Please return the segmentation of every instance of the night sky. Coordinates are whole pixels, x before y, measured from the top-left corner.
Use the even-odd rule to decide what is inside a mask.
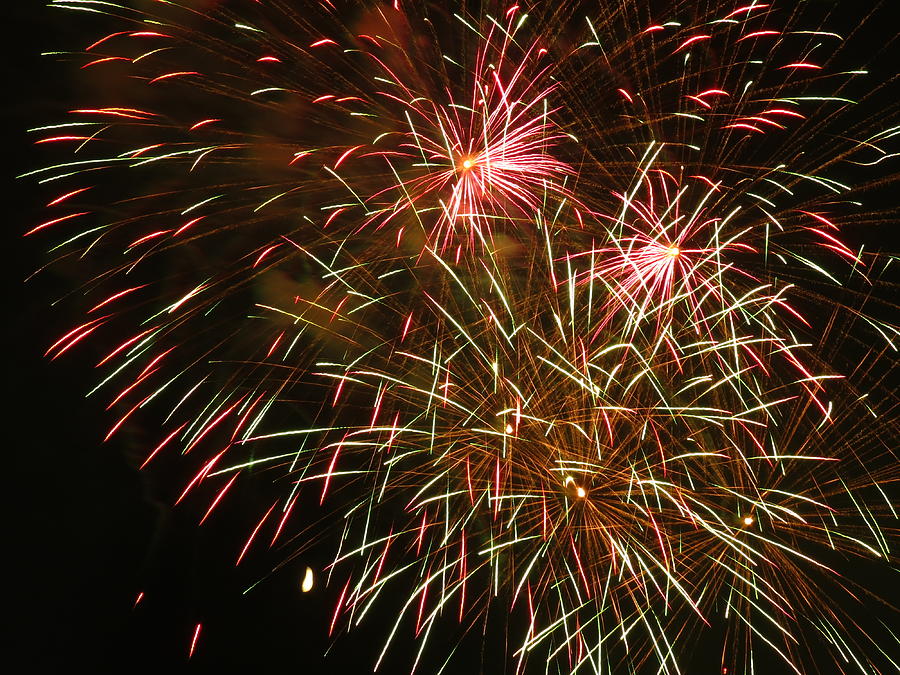
[[[237,568],[233,565],[247,534],[259,519],[258,504],[272,493],[265,473],[237,486],[216,516],[199,528],[197,524],[209,503],[200,498],[172,506],[188,474],[176,457],[164,457],[149,471],[137,471],[147,446],[157,438],[153,418],[137,419],[115,441],[101,443],[111,420],[101,400],[86,400],[83,394],[96,377],[91,366],[97,352],[90,347],[52,363],[42,357],[42,351],[72,324],[72,318],[47,306],[70,280],[54,270],[24,284],[22,280],[43,264],[46,241],[23,240],[20,234],[35,223],[47,194],[26,180],[14,181],[13,175],[42,165],[49,155],[31,145],[24,128],[59,116],[61,102],[67,95],[66,67],[38,55],[55,45],[80,43],[56,13],[47,11],[39,0],[30,0],[5,6],[6,33],[14,32],[11,54],[3,60],[7,143],[4,166],[9,187],[5,222],[7,274],[10,284],[4,316],[9,346],[5,361],[13,376],[7,379],[6,454],[13,464],[4,474],[10,489],[6,514],[14,539],[5,548],[17,567],[5,580],[15,599],[6,616],[13,629],[12,651],[31,665],[11,672],[59,672],[79,666],[91,672],[180,671],[339,673],[370,672],[393,611],[389,599],[356,630],[333,641],[326,635],[340,585],[324,586],[320,575],[312,593],[301,593],[300,584],[307,564],[319,571],[331,552],[328,544],[298,553],[294,541],[266,552],[263,546]],[[448,636],[462,656],[450,673],[512,673],[502,658],[503,644],[483,647],[478,625],[468,637]],[[379,671],[390,674],[408,672],[415,645],[403,635]],[[898,575],[872,567],[872,588],[896,603]],[[718,654],[701,641],[690,674],[718,673]],[[440,665],[442,638],[436,638],[421,673]],[[896,199],[896,181],[872,197],[876,204]],[[193,659],[186,658],[196,624],[203,626]],[[873,27],[873,41],[893,37],[885,26]],[[763,660],[759,674],[783,672]]]

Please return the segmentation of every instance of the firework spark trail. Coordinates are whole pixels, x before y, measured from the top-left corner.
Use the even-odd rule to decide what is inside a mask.
[[[699,635],[723,633],[722,669],[751,673],[765,652],[794,672],[882,672],[897,662],[879,643],[896,637],[861,617],[867,588],[849,566],[867,559],[895,562],[896,399],[890,384],[899,329],[877,298],[895,258],[867,250],[855,233],[896,211],[862,209],[859,200],[889,172],[897,140],[896,105],[875,122],[855,115],[853,93],[865,69],[845,64],[840,37],[781,3],[675,3],[660,14],[635,1],[593,8],[566,2],[523,7],[464,2],[454,14],[429,3],[317,3],[300,13],[282,2],[239,2],[201,13],[190,3],[160,2],[140,11],[125,4],[56,0],[50,4],[75,13],[108,15],[122,27],[69,56],[105,94],[72,106],[69,121],[37,128],[39,145],[73,148],[70,159],[29,173],[54,189],[46,217],[26,229],[29,237],[53,237],[56,264],[80,261],[79,281],[70,296],[87,313],[46,350],[55,359],[116,335],[97,360],[105,370],[91,393],[104,391],[115,414],[107,439],[152,411],[163,420],[160,442],[146,452],[145,466],[164,452],[182,452],[189,473],[177,501],[209,495],[201,522],[214,515],[238,478],[272,467],[284,475],[234,554],[244,567],[264,541],[285,540],[302,518],[296,504],[304,494],[339,515],[321,539],[339,539],[329,575],[344,585],[330,626],[353,626],[404,589],[384,650],[410,632],[418,639],[417,668],[450,618],[473,634],[497,604],[512,608],[510,622],[496,628],[517,670],[684,672]]]

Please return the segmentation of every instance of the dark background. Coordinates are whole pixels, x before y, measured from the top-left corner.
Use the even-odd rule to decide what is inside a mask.
[[[150,471],[138,472],[140,447],[129,435],[102,444],[110,418],[99,401],[85,400],[84,393],[95,377],[87,360],[77,355],[51,363],[40,355],[69,324],[69,318],[47,306],[58,293],[60,280],[51,274],[23,283],[46,259],[40,243],[20,238],[37,220],[46,193],[14,175],[43,165],[41,151],[30,144],[23,129],[52,119],[59,101],[67,95],[64,67],[38,54],[59,45],[79,43],[60,16],[35,0],[4,5],[9,54],[3,61],[5,129],[10,133],[3,164],[10,189],[4,199],[5,271],[11,276],[3,317],[8,345],[3,355],[7,398],[3,439],[8,531],[4,548],[15,569],[4,579],[14,601],[6,614],[12,628],[12,650],[31,665],[20,672],[56,672],[85,667],[89,672],[178,671],[341,673],[370,672],[392,613],[373,616],[333,646],[326,632],[339,590],[318,584],[311,594],[300,593],[300,582],[307,563],[318,570],[325,561],[302,554],[287,562],[291,548],[255,555],[236,569],[233,564],[244,538],[259,517],[254,485],[236,488],[215,518],[202,528],[196,527],[207,503],[189,500],[173,509],[173,486],[184,485],[183,469],[164,462]],[[451,672],[504,672],[494,653],[483,652],[477,635],[460,644],[460,651],[470,651]],[[409,672],[411,652],[402,635],[380,672]],[[717,673],[718,653],[706,658],[700,644],[694,673]],[[871,46],[894,32],[883,24],[872,28]],[[203,626],[194,658],[186,659],[196,624]],[[841,10],[850,21],[865,2],[843,4]],[[897,59],[883,54],[880,63],[897,63]],[[884,576],[884,583],[896,583],[896,576]],[[144,599],[134,608],[135,598],[143,591]],[[882,583],[873,571],[873,587]],[[243,591],[263,578],[248,594]]]

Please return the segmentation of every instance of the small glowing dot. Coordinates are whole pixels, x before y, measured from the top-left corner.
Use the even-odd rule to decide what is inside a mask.
[[[471,158],[465,158],[461,161],[460,166],[462,170],[466,171],[470,169],[475,165],[475,161]]]
[[[576,489],[576,493],[579,498],[584,498],[586,497],[586,493],[585,489],[581,487],[577,487]]]
[[[753,525],[754,521],[753,517],[749,515],[748,515],[743,518],[743,522],[745,526],[749,526]]]
[[[314,575],[313,571],[310,567],[306,567],[304,577],[301,586],[301,590],[304,594],[308,592],[313,588],[314,582]]]
[[[511,424],[507,424],[505,429],[507,434],[511,434],[512,433],[514,429],[512,425]]]
[[[678,246],[672,246],[668,247],[667,252],[668,256],[673,257],[678,257],[680,254],[680,250]]]

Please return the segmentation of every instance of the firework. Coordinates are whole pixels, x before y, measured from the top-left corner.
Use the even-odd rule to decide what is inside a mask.
[[[40,144],[71,146],[72,157],[28,174],[55,188],[47,217],[26,234],[54,239],[54,264],[79,263],[71,302],[86,313],[46,351],[54,359],[100,341],[98,384],[115,413],[107,439],[141,416],[156,415],[163,424],[143,463],[180,451],[190,472],[177,501],[208,493],[201,522],[213,516],[240,476],[271,468],[279,492],[238,547],[239,565],[266,540],[305,549],[338,540],[322,580],[338,590],[331,628],[355,626],[383,605],[396,606],[378,662],[406,634],[416,637],[415,670],[443,631],[500,640],[515,672],[686,672],[694,646],[714,638],[722,672],[753,672],[766,653],[791,672],[881,672],[897,663],[890,625],[868,620],[854,564],[862,560],[893,564],[896,544],[896,398],[889,385],[898,330],[881,298],[894,258],[868,246],[860,226],[877,224],[894,211],[863,207],[864,194],[886,180],[897,141],[896,106],[875,122],[853,102],[865,74],[821,15],[772,3],[623,3],[607,8],[567,2],[515,7],[473,2],[448,10],[434,3],[331,3],[235,2],[202,9],[189,2],[125,4],[56,0],[53,7],[107,16],[117,26],[68,56],[95,86],[65,122],[35,128]],[[321,525],[330,536],[310,535],[297,504],[309,495],[332,514]],[[304,592],[319,578],[307,567]],[[858,103],[880,100],[870,88]]]
[[[527,617],[522,633],[508,635],[519,669],[534,660],[557,671],[614,670],[625,663],[676,672],[689,624],[727,624],[729,635],[723,665],[733,669],[762,649],[774,649],[791,669],[814,662],[806,616],[815,613],[820,631],[835,637],[850,618],[822,602],[815,588],[832,588],[833,597],[853,598],[836,570],[809,553],[827,548],[849,556],[886,557],[892,529],[872,530],[869,513],[891,514],[892,506],[876,480],[860,468],[888,449],[874,438],[859,443],[860,426],[839,431],[811,413],[815,400],[805,396],[806,377],[767,372],[765,377],[729,370],[709,352],[760,347],[752,336],[723,344],[657,332],[655,343],[600,339],[589,308],[591,290],[573,273],[562,287],[532,285],[504,287],[492,279],[493,299],[462,283],[440,303],[431,299],[433,317],[415,332],[420,347],[319,364],[321,377],[336,381],[343,396],[369,398],[372,416],[364,426],[341,414],[329,439],[303,461],[309,468],[300,480],[320,483],[323,490],[352,490],[360,474],[377,482],[347,514],[350,523],[334,566],[355,568],[337,607],[358,623],[379,597],[410,588],[384,648],[405,628],[420,638],[422,649],[449,617],[469,626],[484,617],[490,604],[503,598]],[[834,433],[862,454],[839,457],[829,451]],[[838,649],[870,649],[873,638],[864,633]],[[862,512],[854,495],[869,494]],[[777,348],[756,362],[777,359]],[[840,409],[859,409],[850,397]],[[763,381],[770,391],[754,390]]]
[[[409,172],[403,165],[421,166],[428,172],[393,184],[387,191],[399,197],[373,216],[383,225],[394,219],[402,220],[410,212],[418,221],[426,220],[432,245],[443,251],[458,238],[468,245],[487,244],[492,240],[493,223],[530,222],[551,193],[568,196],[560,181],[574,171],[549,152],[564,136],[550,120],[555,111],[547,108],[554,86],[540,87],[540,81],[549,80],[546,50],[533,43],[526,49],[516,48],[517,7],[507,10],[507,25],[492,24],[475,56],[473,66],[457,76],[464,81],[475,77],[466,100],[455,97],[449,86],[439,94],[444,103],[414,91],[377,58],[399,93],[379,92],[383,96],[401,103],[410,127],[400,135],[396,150],[375,152],[386,160],[397,178]],[[380,191],[366,201],[376,201],[384,195]],[[438,218],[428,216],[439,207]],[[495,31],[503,35],[498,46]],[[453,73],[443,76],[452,83]],[[522,52],[511,57],[510,50]]]

